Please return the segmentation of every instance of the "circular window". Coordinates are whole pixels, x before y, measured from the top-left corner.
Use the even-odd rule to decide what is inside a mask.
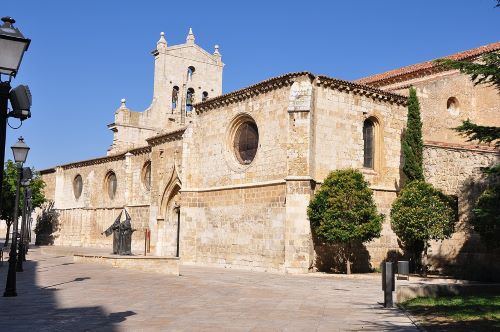
[[[143,165],[142,177],[142,181],[145,188],[145,189],[149,191],[151,187],[151,162],[149,161],[145,163],[144,167]]]
[[[458,116],[459,114],[459,104],[457,98],[453,97],[449,97],[447,101],[447,109],[449,113],[453,116]]]
[[[81,195],[83,187],[83,181],[81,175],[78,174],[74,179],[73,182],[73,190],[74,196],[77,200]]]
[[[106,177],[105,184],[108,195],[108,197],[113,200],[116,194],[117,184],[117,179],[115,173],[111,171],[111,172],[108,173]]]
[[[250,164],[253,160],[256,154],[258,146],[259,138],[258,129],[256,124],[253,119],[248,117],[243,120],[236,129],[235,134],[233,140],[233,144],[235,155],[237,159],[241,164],[246,165]]]

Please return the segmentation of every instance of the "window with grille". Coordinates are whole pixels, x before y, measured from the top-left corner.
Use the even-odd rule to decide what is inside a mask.
[[[81,195],[83,187],[83,181],[81,175],[78,174],[74,179],[73,182],[73,188],[74,196],[77,200]]]
[[[374,168],[374,155],[375,151],[374,142],[374,127],[375,129],[374,123],[370,120],[364,120],[363,130],[364,152],[364,161],[363,166],[366,168]]]
[[[253,160],[256,154],[258,146],[259,136],[257,127],[254,121],[246,121],[241,124],[237,130],[234,139],[234,150],[236,154],[238,161],[242,164],[250,164]]]

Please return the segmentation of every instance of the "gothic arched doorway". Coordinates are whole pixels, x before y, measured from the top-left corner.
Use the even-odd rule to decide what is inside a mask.
[[[180,243],[180,208],[181,210],[180,201],[180,183],[175,183],[166,190],[161,203],[160,212],[163,217],[158,219],[157,255],[164,256],[174,256],[179,257]]]

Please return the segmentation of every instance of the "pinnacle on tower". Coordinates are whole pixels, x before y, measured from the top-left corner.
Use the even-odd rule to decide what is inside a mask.
[[[126,109],[127,108],[126,103],[126,99],[124,98],[122,98],[120,102],[121,102],[120,108],[122,109]]]
[[[219,45],[216,44],[214,48],[215,48],[214,53],[212,54],[216,55],[221,56],[221,55],[219,51]]]
[[[161,44],[165,44],[163,45],[167,46],[167,42],[164,36],[165,36],[165,33],[163,32],[160,33],[160,38],[157,43],[157,47],[158,46]]]
[[[194,44],[195,42],[195,37],[192,31],[192,28],[189,28],[189,32],[186,39],[186,43],[189,44]]]

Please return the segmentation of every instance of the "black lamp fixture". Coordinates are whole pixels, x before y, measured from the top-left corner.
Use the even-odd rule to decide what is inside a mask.
[[[4,74],[12,77],[16,76],[24,54],[27,50],[30,44],[31,40],[24,37],[22,33],[15,27],[13,25],[16,21],[11,17],[2,17],[3,24],[0,28],[0,74]]]
[[[13,154],[15,163],[23,163],[26,161],[28,153],[30,149],[26,144],[23,137],[19,137],[18,141],[11,147]]]

